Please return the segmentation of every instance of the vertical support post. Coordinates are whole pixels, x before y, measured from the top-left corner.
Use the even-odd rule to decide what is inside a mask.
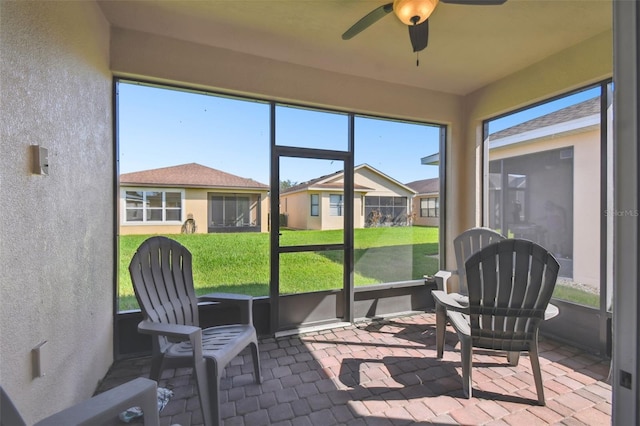
[[[615,85],[614,106],[614,227],[614,310],[613,314],[614,326],[612,424],[640,424],[638,380],[640,371],[639,356],[640,348],[638,330],[640,323],[638,308],[640,304],[640,294],[638,287],[640,258],[638,247],[640,240],[638,221],[639,206],[638,202],[640,153],[638,147],[640,140],[640,130],[638,122],[640,90],[640,45],[638,40],[640,36],[640,4],[634,1],[614,0],[613,4],[614,78]]]
[[[343,230],[344,238],[344,275],[343,283],[344,305],[344,321],[353,322],[354,318],[353,306],[354,304],[354,202],[354,160],[355,118],[354,114],[350,113],[348,117],[348,145],[349,143],[348,155],[344,165],[344,192],[345,206]]]
[[[270,269],[270,333],[273,334],[279,330],[279,272],[280,268],[279,257],[279,181],[280,177],[279,162],[279,158],[276,145],[276,106],[274,102],[270,102],[270,156],[271,160],[270,171],[270,255],[271,262]]]

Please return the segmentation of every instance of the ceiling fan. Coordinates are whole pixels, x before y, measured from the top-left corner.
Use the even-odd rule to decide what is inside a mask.
[[[440,1],[444,3],[467,5],[500,5],[506,2],[506,0],[394,0],[393,2],[380,6],[369,13],[359,20],[342,35],[342,40],[349,40],[388,14],[393,11],[401,22],[408,26],[411,43],[414,52],[418,52],[426,48],[428,43],[428,19]]]

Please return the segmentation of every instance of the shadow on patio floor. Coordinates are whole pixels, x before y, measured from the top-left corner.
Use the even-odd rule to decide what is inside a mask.
[[[250,356],[247,352],[236,358],[227,369],[221,385],[221,411],[224,425],[323,425],[488,424],[492,425],[565,424],[610,425],[611,387],[607,382],[610,362],[568,346],[547,339],[540,342],[540,359],[545,386],[546,406],[537,406],[534,381],[528,357],[523,355],[518,366],[510,367],[503,352],[474,351],[473,385],[474,398],[463,398],[459,347],[455,333],[448,328],[444,359],[437,360],[435,350],[435,314],[428,313],[354,325],[330,330],[280,338],[260,339],[263,385],[254,384]],[[166,370],[158,385],[171,389],[175,395],[161,414],[162,425],[200,425],[202,421],[194,380],[189,369]],[[138,376],[149,376],[149,358],[141,358],[116,362],[99,387],[99,393]]]

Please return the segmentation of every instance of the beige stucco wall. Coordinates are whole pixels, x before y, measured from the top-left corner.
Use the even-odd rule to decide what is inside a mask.
[[[603,213],[598,207],[600,196],[600,131],[599,127],[579,133],[567,135],[555,135],[551,138],[536,141],[531,143],[514,145],[491,150],[490,155],[491,160],[496,160],[566,147],[573,147],[573,263],[573,280],[585,284],[598,288],[600,280],[600,218]]]
[[[2,266],[0,289],[0,383],[9,393],[28,424],[90,396],[112,362],[113,347],[114,251],[114,168],[112,126],[112,78],[109,68],[109,27],[95,2],[49,2],[1,1],[0,6],[0,69],[1,111],[0,198],[4,202],[0,219],[0,262]],[[31,174],[29,148],[33,143],[48,148],[50,175],[44,176]],[[31,349],[46,340],[43,350],[44,377],[32,378]]]
[[[302,102],[308,105],[331,107],[339,106],[352,111],[419,120],[430,120],[437,123],[448,123],[453,121],[460,112],[459,98],[452,95],[331,72],[217,48],[115,27],[112,32],[111,66],[115,74],[128,77],[137,77],[160,82],[186,84],[192,87],[220,89],[226,92],[256,96],[276,100]]]
[[[280,213],[286,213],[288,217],[288,227],[292,229],[321,230],[340,229],[344,228],[344,220],[343,216],[330,216],[330,194],[337,192],[303,192],[281,195]],[[364,227],[364,211],[362,205],[362,193],[356,193],[354,197],[354,228],[360,228]],[[310,193],[319,194],[319,216],[310,216]]]
[[[303,229],[316,230],[321,229],[321,217],[323,209],[322,194],[320,194],[320,216],[310,217],[310,194],[307,192],[294,192],[296,193],[286,194],[281,196],[280,207],[280,213],[286,214],[287,218],[287,227],[293,229]]]
[[[330,212],[330,195],[334,194],[341,194],[341,191],[336,191],[334,192],[325,192],[321,194],[320,201],[320,207],[321,229],[326,230],[344,229],[344,216],[332,216]]]

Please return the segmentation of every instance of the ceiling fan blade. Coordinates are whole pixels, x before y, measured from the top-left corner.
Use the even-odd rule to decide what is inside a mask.
[[[508,0],[439,0],[443,3],[455,4],[468,5],[499,5],[503,4]]]
[[[345,32],[342,36],[342,40],[348,40],[352,38],[385,16],[389,13],[393,11],[393,3],[389,3],[375,9],[366,15],[357,22]]]
[[[426,48],[428,43],[429,30],[428,19],[421,24],[408,26],[410,38],[413,49],[414,52],[418,52]]]

